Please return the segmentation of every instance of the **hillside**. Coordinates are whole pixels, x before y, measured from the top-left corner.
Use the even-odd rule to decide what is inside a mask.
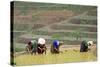
[[[48,45],[52,43],[52,40],[57,39],[63,41],[65,45],[79,45],[82,40],[93,40],[95,43],[96,45],[97,41],[97,7],[95,6],[87,6],[77,5],[73,5],[67,4],[69,5],[63,4],[50,4],[43,3],[45,4],[39,3],[33,3],[19,2],[15,2],[14,7],[14,23],[13,21],[14,28],[13,33],[14,31],[14,41],[15,49],[18,48],[23,48],[24,50],[24,46],[29,40],[34,39],[38,39],[40,37],[44,37],[47,41],[47,43]],[[78,39],[77,37],[78,35]]]

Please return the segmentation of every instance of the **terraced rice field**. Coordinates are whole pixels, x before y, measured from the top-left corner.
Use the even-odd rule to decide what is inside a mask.
[[[39,3],[31,3],[15,2],[14,7],[15,7],[14,12],[14,17],[13,28],[14,30],[10,31],[14,33],[14,39],[13,37],[14,45],[14,49],[15,53],[18,52],[24,51],[26,45],[28,41],[32,40],[36,39],[35,40],[41,37],[45,38],[46,40],[46,44],[50,49],[50,45],[54,39],[57,39],[64,42],[64,45],[68,46],[69,45],[74,45],[72,46],[80,45],[81,41],[86,40],[90,40],[94,41],[95,44],[97,44],[97,8],[96,6],[89,6],[73,5],[55,4],[49,4],[43,3],[45,4]],[[18,56],[14,58],[15,60],[16,65],[25,65],[47,64],[55,63],[78,62],[88,61],[92,61],[96,60],[96,55],[93,53],[97,51],[91,51],[84,53],[80,53],[79,50],[79,46],[78,49],[74,49],[77,51],[75,51],[72,49],[68,49],[68,51],[66,51],[66,48],[61,49],[63,53],[57,54],[51,54],[48,48],[48,53],[45,55],[30,55],[26,54]],[[78,31],[79,38],[77,40],[75,34],[75,33],[77,34]],[[74,36],[73,34],[74,32]]]

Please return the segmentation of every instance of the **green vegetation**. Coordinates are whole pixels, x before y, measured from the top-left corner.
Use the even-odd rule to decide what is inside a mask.
[[[32,21],[36,21],[41,19],[38,18],[40,17],[36,15],[32,15]]]
[[[29,2],[30,3],[24,2],[17,2],[19,1],[15,2],[15,7],[14,5],[15,9],[22,10],[33,10],[31,9],[36,10],[70,10],[77,13],[81,13],[85,11],[89,11],[89,10],[97,8],[95,7],[97,6],[93,6],[94,8],[90,7],[92,6],[86,6],[76,5],[67,4],[69,5],[63,4],[58,4],[44,3],[36,3],[38,2],[33,3]]]
[[[59,40],[61,37],[62,36],[58,34],[54,34],[53,33],[52,38],[57,39]]]
[[[86,26],[88,27],[84,26],[77,26],[65,25],[54,25],[50,28],[56,30],[72,30],[81,29],[79,28],[84,29],[81,31],[88,32],[96,32],[97,30],[97,28],[95,27],[90,27]],[[84,22],[80,22],[83,24],[87,23],[83,21]]]
[[[94,8],[94,10],[90,10],[87,14],[87,15],[92,16],[97,16],[97,8]]]
[[[97,20],[93,20],[83,19],[73,19],[68,23],[79,24],[86,24],[93,25],[97,25]]]
[[[34,34],[36,35],[46,35],[46,36],[51,36],[55,34],[60,36],[60,37],[65,37],[66,36],[67,37],[73,36],[71,34],[76,31],[77,29],[74,30],[73,32],[68,32],[67,31],[65,32],[65,31],[64,32],[61,32],[59,31],[59,32],[47,32],[47,31],[33,31]],[[96,35],[97,33],[92,33],[88,35],[88,37],[90,37],[90,38],[96,38],[97,36]],[[88,33],[84,33],[84,29],[82,29],[83,32],[81,33],[84,34],[84,35],[81,35],[82,37],[87,37],[87,36],[84,36],[84,35],[87,35]],[[78,29],[80,29],[79,27]],[[69,35],[70,35],[70,36]]]
[[[26,49],[22,48],[18,47],[20,48],[15,48],[14,51],[16,52],[20,52],[25,50]]]
[[[75,37],[77,41],[78,40],[79,40],[80,37],[81,39],[81,31],[79,30],[74,30],[76,31],[72,32],[71,36],[72,34],[72,37]]]
[[[30,24],[14,24],[14,30],[21,31],[26,31],[30,29]]]
[[[96,57],[93,53],[93,52],[80,53],[79,50],[74,51],[71,49],[70,49],[66,51],[63,51],[63,53],[57,54],[53,54],[49,53],[46,55],[26,55],[28,54],[18,56],[17,58],[16,56],[14,61],[16,62],[16,65],[30,65],[43,64],[54,64],[58,63],[56,64],[60,63],[64,63],[75,62],[79,62],[92,61],[96,61]]]

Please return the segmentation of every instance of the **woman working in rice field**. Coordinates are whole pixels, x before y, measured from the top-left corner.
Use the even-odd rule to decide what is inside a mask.
[[[35,40],[31,40],[31,42],[30,40],[26,46],[26,51],[29,53],[34,54],[32,53],[36,54],[37,50],[37,41]]]
[[[86,51],[91,50],[87,47],[93,45],[93,41],[88,41],[88,42],[84,40],[84,42],[83,40],[80,46],[80,52],[88,52]]]
[[[51,53],[59,53],[60,51],[59,50],[60,46],[64,43],[57,41],[59,40],[54,40],[52,45],[51,46]]]
[[[25,44],[25,49],[27,53],[31,53],[31,47],[32,45],[30,40],[26,46]]]
[[[44,38],[40,38],[38,39],[37,50],[38,54],[43,54],[45,52],[46,55],[46,48],[47,50],[46,46],[46,42]]]
[[[32,45],[31,50],[32,48],[31,54],[34,54],[32,53],[36,54],[37,50],[37,41],[36,40],[33,40],[31,41]]]

